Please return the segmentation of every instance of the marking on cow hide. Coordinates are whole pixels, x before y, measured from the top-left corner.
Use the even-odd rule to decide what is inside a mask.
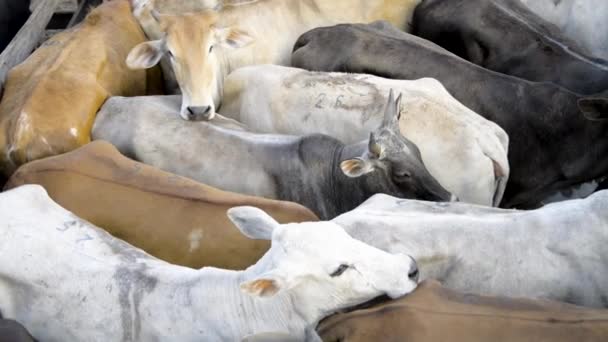
[[[326,73],[310,72],[301,72],[286,78],[282,84],[286,89],[298,89],[308,93],[311,97],[311,101],[316,109],[341,109],[358,113],[361,113],[361,123],[363,124],[370,120],[374,114],[382,113],[386,99],[376,85],[367,80],[366,76],[351,74],[335,74],[331,75]]]
[[[203,238],[204,233],[202,229],[196,229],[191,231],[188,237],[189,241],[189,252],[191,253],[200,248],[202,238]]]
[[[118,267],[113,277],[119,289],[118,298],[121,311],[122,341],[139,341],[141,328],[140,305],[144,295],[153,291],[158,283],[158,280],[145,274],[147,265],[139,263],[132,266],[124,266]]]
[[[92,239],[94,238],[89,235],[85,233],[85,236],[81,238],[76,240],[76,243],[80,243],[85,241],[89,241],[94,240]]]
[[[62,227],[56,227],[56,231],[57,230],[61,232],[64,232],[78,225],[78,221],[76,220],[72,220],[70,221],[64,222]]]

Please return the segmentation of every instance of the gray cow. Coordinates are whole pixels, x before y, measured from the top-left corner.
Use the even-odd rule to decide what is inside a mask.
[[[378,22],[370,25],[358,24],[348,24],[311,30],[300,37],[296,43],[292,57],[292,65],[316,71],[342,71],[373,74],[394,79],[416,79],[424,77],[433,77],[440,81],[452,96],[477,113],[501,126],[508,133],[510,142],[508,155],[511,172],[501,206],[506,207],[535,207],[544,199],[558,191],[608,175],[608,159],[598,157],[608,155],[608,124],[587,120],[608,112],[608,100],[603,96],[585,97],[550,83],[534,83],[488,70],[469,62],[426,40],[398,30],[384,22]]]
[[[555,83],[580,94],[592,94],[608,89],[608,62],[603,60],[587,56],[578,43],[563,36],[558,28],[537,16],[518,0],[425,0],[416,9],[414,17],[414,34],[432,41],[468,60],[489,69],[533,81]]]
[[[346,145],[331,137],[323,135],[313,135],[301,137],[280,135],[257,134],[230,128],[234,123],[222,124],[223,120],[208,122],[187,122],[179,118],[179,97],[110,98],[98,115],[92,133],[94,139],[102,139],[111,142],[124,154],[145,163],[225,190],[252,195],[297,202],[310,208],[321,218],[327,219],[352,209],[376,193],[385,193],[400,197],[442,201],[453,199],[451,194],[432,177],[422,162],[418,147],[400,134],[398,123],[400,97],[396,100],[390,95],[381,127],[371,134],[369,139],[356,144]]]

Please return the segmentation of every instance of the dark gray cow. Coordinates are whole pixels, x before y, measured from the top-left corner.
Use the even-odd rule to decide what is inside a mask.
[[[2,317],[0,314],[0,342],[35,342],[34,338],[30,335],[28,331],[19,323],[13,320],[2,319]]]
[[[399,101],[390,96],[381,127],[372,133],[369,139],[353,145],[346,145],[331,137],[323,135],[297,136],[258,134],[230,128],[219,120],[192,123],[179,119],[179,97],[159,97],[113,98],[107,101],[98,115],[92,133],[94,139],[102,139],[111,142],[124,154],[145,163],[228,191],[297,202],[313,210],[320,218],[329,219],[354,208],[376,193],[386,193],[397,197],[425,199],[431,201],[448,201],[452,195],[436,181],[424,166],[418,147],[400,134],[398,123]]]
[[[579,44],[564,37],[556,26],[546,22],[531,11],[518,0],[425,0],[416,9],[414,17],[414,34],[430,40],[458,55],[485,68],[533,81],[555,83],[580,94],[592,94],[608,89],[608,62],[585,55]]]
[[[511,174],[502,203],[502,207],[533,207],[550,194],[576,184],[598,178],[608,173],[608,159],[603,157],[608,154],[608,125],[587,120],[580,111],[591,117],[608,112],[608,101],[603,97],[585,98],[550,83],[534,83],[484,69],[463,59],[424,39],[402,32],[383,22],[368,25],[353,24],[314,29],[301,36],[296,43],[292,57],[292,65],[312,70],[323,71],[343,71],[374,74],[385,77],[400,79],[416,79],[424,77],[433,77],[439,80],[455,98],[476,112],[500,125],[510,136],[509,157]]]

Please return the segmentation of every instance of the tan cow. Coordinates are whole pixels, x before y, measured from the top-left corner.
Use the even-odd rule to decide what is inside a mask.
[[[307,209],[294,203],[269,200],[226,192],[151,167],[124,157],[108,142],[96,141],[70,153],[33,162],[21,167],[9,181],[6,188],[12,188],[25,184],[38,184],[43,186],[54,201],[83,218],[155,256],[170,262],[196,268],[211,266],[233,269],[244,269],[257,261],[269,247],[269,241],[251,240],[242,235],[229,220],[226,214],[227,209],[236,206],[254,206],[262,209],[281,222],[317,221],[317,217]]]
[[[443,288],[436,282],[424,282],[412,293],[405,297],[366,309],[332,316],[322,321],[317,329],[323,340],[327,342],[407,341],[426,342],[446,341],[455,342],[486,342],[490,341],[519,342],[570,342],[575,341],[598,342],[606,341],[608,334],[608,310],[589,309],[555,302],[480,296],[471,294],[466,294]]]
[[[233,70],[246,65],[267,64],[289,65],[293,45],[299,36],[312,28],[346,22],[357,22],[364,23],[384,19],[401,28],[405,28],[410,21],[413,10],[420,0],[260,0],[248,3],[222,6],[217,10],[207,10],[186,14],[154,15],[152,0],[139,0],[135,11],[148,36],[155,40],[138,45],[128,56],[127,63],[133,69],[149,68],[159,63],[164,55],[168,56],[183,96],[180,114],[184,119],[191,120],[213,119],[221,100],[224,78]],[[149,23],[154,16],[159,20],[156,26]]]
[[[0,107],[0,173],[8,176],[21,164],[44,157],[67,152],[90,141],[90,131],[96,112],[109,95],[144,95],[149,89],[152,93],[160,85],[159,74],[156,69],[156,80],[148,80],[146,72],[129,70],[124,61],[131,48],[145,40],[145,36],[131,12],[131,8],[127,0],[117,0],[103,4],[89,14],[83,23],[50,39],[21,64],[10,71]]]

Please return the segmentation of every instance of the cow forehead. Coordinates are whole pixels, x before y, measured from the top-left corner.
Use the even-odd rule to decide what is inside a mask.
[[[160,20],[162,30],[166,33],[169,40],[182,44],[193,44],[197,42],[201,42],[208,38],[212,28],[216,23],[218,18],[216,12],[212,11],[201,11],[203,12],[178,15],[163,15]]]

